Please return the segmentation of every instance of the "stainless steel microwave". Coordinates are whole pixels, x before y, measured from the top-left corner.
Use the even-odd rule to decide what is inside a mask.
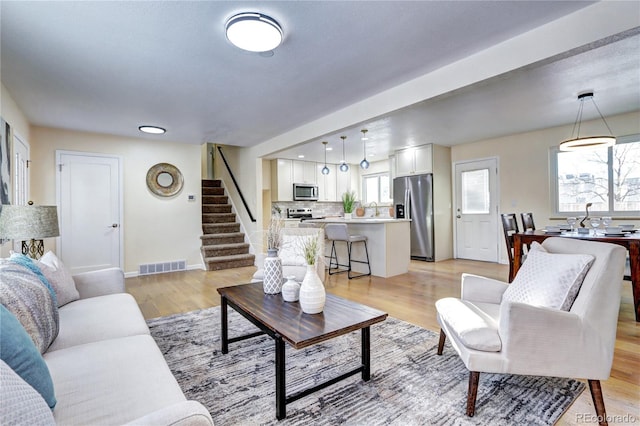
[[[293,185],[293,199],[296,201],[317,201],[319,196],[318,186],[313,184],[295,183]]]

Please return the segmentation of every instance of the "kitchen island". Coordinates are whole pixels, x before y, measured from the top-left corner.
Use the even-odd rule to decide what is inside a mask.
[[[356,218],[350,219],[335,218],[305,220],[306,223],[312,223],[322,226],[331,223],[346,223],[350,235],[365,235],[368,239],[367,244],[372,275],[386,278],[408,272],[410,260],[410,219],[378,218]],[[346,264],[348,257],[346,243],[342,242],[336,242],[336,248],[340,264]],[[366,260],[363,244],[353,243],[352,259],[361,260]],[[367,264],[352,263],[352,271],[360,273],[367,272]],[[331,244],[327,241],[325,245],[325,253],[328,262],[331,251]]]

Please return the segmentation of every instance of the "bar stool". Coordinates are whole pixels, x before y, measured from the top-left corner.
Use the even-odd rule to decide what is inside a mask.
[[[349,279],[371,275],[371,270],[368,253],[367,242],[367,237],[362,235],[349,235],[346,224],[327,224],[325,227],[325,233],[327,240],[331,241],[332,245],[329,266],[329,276],[338,273],[347,272]],[[336,241],[342,241],[346,243],[348,254],[348,264],[339,264],[335,245]],[[364,243],[364,247],[366,256],[366,261],[362,260],[355,260],[351,258],[352,250],[352,243]],[[351,267],[352,262],[367,264],[369,272],[357,275],[351,275],[352,268]],[[340,269],[342,267],[347,269]]]

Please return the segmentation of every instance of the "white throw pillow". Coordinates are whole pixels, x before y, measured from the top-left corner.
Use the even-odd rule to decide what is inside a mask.
[[[58,302],[58,307],[62,306],[68,303],[79,299],[79,294],[71,274],[57,256],[49,250],[40,260],[35,262],[52,286],[56,294]]]
[[[512,283],[503,294],[502,300],[569,311],[579,291],[583,281],[594,259],[593,255],[581,254],[569,254],[549,253],[539,244],[534,242],[527,256],[527,260],[523,264]]]
[[[5,425],[18,425],[22,424],[39,425],[56,425],[51,411],[46,402],[40,394],[9,367],[4,361],[0,360],[0,391],[0,424]]]
[[[316,236],[310,235],[282,235],[281,246],[278,255],[282,261],[282,265],[299,266],[306,266],[307,264],[303,253],[304,241],[316,238]]]

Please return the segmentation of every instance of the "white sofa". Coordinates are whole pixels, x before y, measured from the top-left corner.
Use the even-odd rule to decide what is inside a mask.
[[[297,282],[302,282],[307,270],[306,261],[305,263],[300,244],[296,241],[305,238],[314,237],[318,239],[319,246],[316,264],[316,268],[318,275],[323,282],[325,275],[324,247],[325,241],[324,230],[321,228],[283,228],[280,232],[282,244],[278,254],[282,261],[283,279],[285,279],[289,276],[294,276]],[[262,281],[264,277],[264,259],[266,255],[265,253],[256,254],[255,263],[258,269],[254,274],[252,278],[252,282]]]
[[[74,279],[80,298],[59,308],[59,333],[43,355],[52,379],[57,403],[52,413],[56,424],[67,425],[119,425],[123,424],[170,425],[212,425],[213,421],[205,407],[196,401],[187,401],[176,380],[169,369],[162,354],[152,337],[134,298],[125,292],[124,275],[120,269],[114,268],[74,275]]]

